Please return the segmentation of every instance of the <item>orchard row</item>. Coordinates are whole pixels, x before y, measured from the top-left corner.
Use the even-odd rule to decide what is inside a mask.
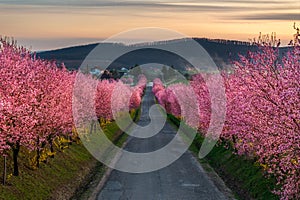
[[[166,111],[184,120],[192,126],[195,125],[187,120],[192,118],[189,115],[194,113],[182,110],[181,103],[176,99],[180,93],[179,99],[185,95],[186,105],[190,100],[190,96],[187,92],[191,86],[197,99],[199,121],[196,126],[204,136],[212,126],[218,125],[211,122],[214,113],[218,113],[218,108],[222,114],[222,105],[226,110],[226,114],[219,142],[228,146],[240,155],[244,155],[257,161],[270,177],[276,177],[279,190],[273,191],[283,199],[300,199],[300,49],[296,47],[292,51],[282,58],[278,54],[278,49],[266,46],[255,52],[249,52],[248,55],[240,57],[240,61],[234,63],[234,69],[220,74],[212,73],[204,73],[193,76],[188,86],[182,83],[175,84],[165,88],[163,84],[158,78],[154,82],[153,90],[159,103],[165,107]],[[224,87],[224,93],[225,95],[222,101],[222,90],[220,90],[220,86]],[[223,86],[221,85],[219,76],[222,77]]]
[[[6,155],[12,152],[14,164],[14,175],[19,175],[18,164],[18,156],[21,148],[25,149],[29,152],[36,152],[36,157],[35,166],[39,167],[41,156],[41,152],[47,148],[53,153],[53,143],[58,137],[69,138],[74,137],[74,123],[73,112],[80,110],[80,105],[76,108],[72,107],[72,102],[77,101],[81,98],[80,102],[84,104],[89,101],[92,101],[94,105],[94,111],[89,111],[95,114],[97,119],[111,120],[113,117],[111,101],[113,93],[115,87],[122,88],[124,92],[119,93],[117,100],[114,105],[114,111],[119,112],[126,108],[134,109],[139,107],[145,86],[147,81],[145,77],[141,76],[138,83],[133,87],[126,85],[121,82],[112,80],[96,80],[89,76],[80,73],[68,71],[64,66],[57,66],[55,62],[46,61],[37,58],[26,49],[18,46],[1,38],[0,43],[0,148],[0,155]],[[79,79],[81,84],[94,82],[95,90],[92,97],[84,90],[88,87],[78,88],[74,88]],[[74,91],[80,91],[81,94],[87,94],[74,97]],[[130,99],[125,106],[123,102],[129,95]],[[88,100],[82,98],[90,97]]]

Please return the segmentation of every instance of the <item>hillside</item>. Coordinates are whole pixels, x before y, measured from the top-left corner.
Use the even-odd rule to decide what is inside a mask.
[[[140,44],[139,46],[128,46],[121,44],[106,43],[98,44],[90,44],[81,46],[77,46],[54,50],[41,52],[37,54],[38,57],[49,60],[56,60],[60,63],[62,62],[66,65],[68,69],[73,70],[78,69],[87,55],[98,45],[101,45],[101,49],[105,49],[105,53],[110,52],[114,52],[116,48],[129,52],[121,56],[112,62],[109,68],[120,69],[123,67],[129,68],[136,65],[140,65],[148,63],[158,63],[174,67],[180,70],[182,70],[190,65],[186,60],[172,53],[158,49],[156,49],[170,45],[177,45],[179,49],[186,41],[185,39],[177,39],[179,40],[166,41],[151,43]],[[210,55],[219,68],[223,68],[234,60],[238,59],[239,54],[245,55],[248,51],[257,49],[257,46],[253,46],[246,42],[227,40],[215,40],[203,38],[194,38],[194,40],[200,44]],[[286,52],[288,48],[280,48],[282,52]],[[100,66],[104,68],[108,66]]]

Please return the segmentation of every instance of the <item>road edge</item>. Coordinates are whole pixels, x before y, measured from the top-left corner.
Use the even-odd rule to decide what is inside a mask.
[[[104,166],[104,171],[105,171],[100,181],[97,185],[92,193],[89,197],[88,200],[96,200],[99,193],[100,193],[108,179],[109,179],[111,172],[115,169],[109,168],[111,167]],[[137,122],[139,119],[140,114],[142,111],[142,109],[141,106],[135,115],[133,121],[126,129],[126,130],[121,133],[119,138],[121,138],[126,132],[128,130],[132,127],[133,123]],[[112,164],[115,165],[120,158],[122,154],[122,153],[120,150],[116,155],[112,161]],[[123,149],[127,145],[130,140],[130,135],[126,140],[121,146],[120,148]]]
[[[189,149],[186,151],[189,152],[192,156],[194,162],[198,164],[197,165],[199,168],[207,177],[224,196],[228,199],[233,200],[237,200],[237,198],[235,196],[233,191],[228,187],[224,181],[217,173],[211,165],[204,159],[199,159],[198,155],[194,152]],[[168,117],[168,121],[172,126],[173,124],[174,128],[178,129],[178,125],[176,121],[173,120]],[[186,130],[182,129],[183,132],[186,132]]]

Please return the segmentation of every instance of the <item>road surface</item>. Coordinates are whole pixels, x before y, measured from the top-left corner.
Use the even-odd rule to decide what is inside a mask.
[[[121,172],[114,169],[107,181],[97,197],[98,200],[198,200],[202,199],[209,200],[228,199],[212,182],[205,173],[203,169],[193,155],[188,150],[176,161],[170,165],[157,171],[146,173],[137,174]],[[145,139],[130,137],[125,149],[132,152],[151,152],[163,147],[172,140],[176,133],[176,129],[167,122],[161,131],[153,137]],[[151,91],[151,87],[147,87],[145,96],[144,96],[142,104],[142,114],[138,124],[144,126],[150,123],[150,119],[148,115],[150,106],[155,103],[153,95]]]

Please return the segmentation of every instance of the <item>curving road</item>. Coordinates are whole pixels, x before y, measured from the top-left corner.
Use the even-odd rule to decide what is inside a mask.
[[[157,171],[146,173],[137,174],[120,172],[120,171],[113,170],[107,181],[97,197],[98,200],[198,200],[202,199],[209,200],[228,199],[225,194],[219,191],[218,189],[206,174],[201,166],[191,153],[187,151],[176,161],[169,166]],[[141,153],[146,152],[151,152],[161,148],[171,141],[176,134],[176,130],[167,122],[159,133],[152,137],[145,139],[130,137],[125,149],[132,152],[137,152]],[[142,104],[142,114],[138,124],[144,126],[150,123],[149,112],[149,108],[155,103],[153,94],[150,87],[147,87],[145,96],[144,96]]]

